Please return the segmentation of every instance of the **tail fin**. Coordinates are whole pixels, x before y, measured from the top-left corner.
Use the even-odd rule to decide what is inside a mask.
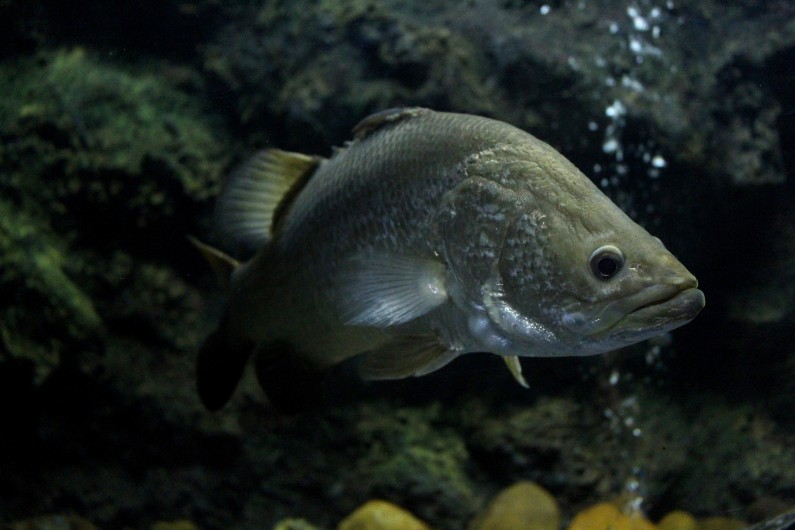
[[[208,410],[215,411],[220,409],[227,403],[242,377],[243,371],[254,346],[251,342],[231,336],[228,332],[227,317],[224,317],[217,328],[205,341],[198,354],[197,367],[196,373],[198,394],[203,404]]]

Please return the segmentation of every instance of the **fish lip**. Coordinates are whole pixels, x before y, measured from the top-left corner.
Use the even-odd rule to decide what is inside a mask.
[[[679,289],[669,296],[638,307],[629,313],[622,319],[617,322],[615,326],[621,326],[625,321],[642,319],[651,321],[666,322],[679,321],[683,324],[693,319],[705,306],[705,298],[703,292],[695,287],[688,287],[683,289]]]
[[[696,288],[697,284],[694,278],[693,281],[677,284],[658,284],[646,287],[631,295],[608,303],[597,312],[589,316],[581,313],[569,313],[564,315],[563,324],[573,332],[586,336],[592,336],[630,329],[655,328],[671,328],[669,324],[676,322],[675,328],[693,319],[704,306],[704,293]]]

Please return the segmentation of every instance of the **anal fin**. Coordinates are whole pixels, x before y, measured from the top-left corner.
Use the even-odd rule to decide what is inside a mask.
[[[425,375],[446,365],[458,356],[459,352],[450,349],[447,345],[443,344],[435,334],[425,334],[421,335],[412,335],[398,338],[370,352],[363,354],[359,360],[358,369],[360,376],[365,379],[378,380],[399,379],[408,377]]]

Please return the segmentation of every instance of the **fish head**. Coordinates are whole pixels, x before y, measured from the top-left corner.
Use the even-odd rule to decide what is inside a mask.
[[[468,328],[478,348],[502,355],[546,356],[589,355],[616,349],[669,331],[692,320],[704,306],[704,296],[695,277],[666,249],[662,242],[632,220],[556,150],[540,142],[532,153],[497,153],[488,164],[478,166],[485,182],[466,198],[459,197],[459,212],[478,204],[474,212],[461,221],[449,243],[478,251],[470,254],[448,250],[454,273],[472,308]]]
[[[529,349],[555,355],[586,355],[600,353],[625,346],[667,332],[692,320],[704,306],[704,296],[695,277],[660,241],[631,219],[580,173],[581,179],[562,179],[563,188],[547,188],[544,193],[524,193],[521,209],[506,232],[491,296],[511,314],[520,315],[533,331],[541,327],[547,331],[542,342],[530,340]],[[526,326],[511,323],[504,310],[494,312],[496,321],[518,334],[519,345]]]

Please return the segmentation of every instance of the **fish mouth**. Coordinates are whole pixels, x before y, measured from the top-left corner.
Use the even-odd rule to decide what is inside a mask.
[[[591,336],[607,333],[619,335],[642,332],[650,336],[676,328],[692,320],[704,308],[705,300],[703,292],[696,288],[697,283],[693,280],[685,285],[660,284],[647,287],[631,295],[611,302],[589,315],[582,312],[573,312],[564,314],[563,323],[568,329],[580,335]]]
[[[695,287],[690,287],[682,290],[678,290],[671,295],[665,296],[638,307],[633,310],[611,327],[612,331],[637,330],[642,329],[666,331],[685,324],[695,318],[705,305],[705,297],[703,292]]]

